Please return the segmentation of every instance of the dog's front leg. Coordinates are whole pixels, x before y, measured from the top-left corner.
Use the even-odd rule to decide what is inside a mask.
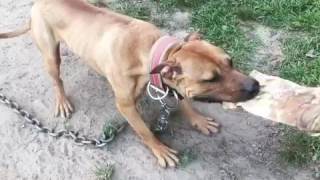
[[[212,133],[216,133],[219,131],[219,127],[220,125],[211,118],[203,116],[194,109],[191,104],[188,100],[185,99],[181,101],[181,107],[182,111],[188,119],[193,127],[194,127],[200,131],[204,134],[209,135]]]
[[[162,143],[157,139],[146,125],[137,110],[136,106],[136,102],[132,101],[131,101],[126,98],[122,100],[118,99],[117,100],[117,106],[119,110],[122,114],[127,120],[136,133],[140,136],[143,141],[152,151],[157,158],[159,163],[162,167],[166,167],[167,165],[171,167],[175,167],[179,160],[178,159],[176,155],[177,153],[178,152],[168,147]]]

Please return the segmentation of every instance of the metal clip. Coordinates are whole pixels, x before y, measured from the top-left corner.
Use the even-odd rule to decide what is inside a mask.
[[[153,100],[157,100],[159,101],[165,98],[169,93],[169,88],[165,88],[167,89],[164,91],[153,85],[152,85],[150,81],[149,81],[147,86],[147,90],[148,94]],[[155,91],[156,95],[155,97],[151,92],[151,89]],[[162,95],[159,95],[160,94]]]

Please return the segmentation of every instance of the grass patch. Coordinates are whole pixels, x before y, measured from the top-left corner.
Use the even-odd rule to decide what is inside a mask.
[[[120,0],[118,1],[112,2],[107,5],[111,6],[109,7],[120,13],[125,14],[131,17],[137,18],[138,19],[147,21],[150,20],[151,16],[151,9],[148,5],[148,4],[141,2],[136,2],[134,1],[132,2],[124,0]]]
[[[244,20],[254,20],[270,26],[289,29],[292,30],[301,30],[309,32],[313,32],[320,28],[320,10],[320,1],[316,0],[239,0],[235,5],[239,7],[237,11],[238,17]]]
[[[247,39],[244,34],[239,27],[239,20],[236,14],[236,7],[232,6],[234,5],[228,1],[217,0],[215,1],[210,1],[204,5],[197,9],[193,11],[192,18],[192,25],[196,28],[200,29],[205,35],[206,39],[221,47],[226,50],[232,56],[237,67],[239,67],[244,70],[252,69],[247,62],[250,58],[250,56],[253,52],[257,42]]]
[[[102,168],[97,168],[95,172],[96,178],[98,180],[112,180],[112,176],[114,172],[114,166],[109,164],[108,165]]]
[[[311,35],[305,35],[301,37],[301,36],[292,36],[286,39],[283,44],[283,48],[285,56],[285,58],[280,68],[280,75],[285,78],[305,85],[311,86],[315,86],[319,85],[320,79],[320,36],[316,36],[312,37]],[[313,57],[308,57],[306,54],[313,51]]]
[[[167,3],[162,3],[158,5],[155,1],[142,2],[133,0],[134,1],[121,0],[117,1],[108,3],[109,7],[119,13],[142,20],[150,22],[160,27],[165,27],[168,19],[167,15],[171,13],[173,10],[174,1],[170,0],[171,1],[164,1]],[[156,15],[151,14],[155,11],[156,9]]]
[[[112,139],[117,136],[117,135],[125,126],[127,122],[126,121],[120,114],[116,113],[111,118],[106,120],[105,124],[102,131],[103,133],[102,137],[106,140],[107,139]]]
[[[168,0],[164,1],[161,1],[160,6],[160,8],[165,9],[172,9],[174,6],[174,8],[187,9],[193,9],[201,6],[207,2],[209,2],[206,0]]]
[[[197,157],[195,153],[194,153],[192,149],[186,149],[182,151],[179,155],[179,167],[183,168],[187,167],[190,163],[197,159]]]
[[[285,132],[283,137],[282,140],[282,147],[280,153],[282,159],[290,164],[297,166],[301,166],[311,162],[316,162],[320,160],[320,138],[318,137],[312,137],[302,132],[298,132],[297,130],[290,128],[285,128],[284,132]]]

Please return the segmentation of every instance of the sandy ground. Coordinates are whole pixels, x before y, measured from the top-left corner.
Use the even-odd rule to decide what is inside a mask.
[[[239,111],[224,111],[220,105],[212,104],[196,103],[197,107],[206,114],[214,118],[223,125],[221,133],[212,137],[207,137],[195,131],[183,121],[183,117],[179,115],[172,119],[178,119],[172,126],[173,134],[164,136],[164,141],[172,147],[180,151],[190,149],[197,154],[197,159],[184,168],[172,169],[163,169],[158,166],[155,159],[147,148],[143,146],[130,127],[125,129],[108,148],[99,149],[78,146],[68,139],[55,139],[41,133],[37,133],[35,129],[24,123],[22,119],[5,106],[0,105],[0,179],[66,179],[83,180],[95,179],[94,171],[98,167],[102,167],[108,163],[115,164],[114,179],[154,180],[159,179],[173,180],[178,179],[194,180],[198,179],[211,180],[255,180],[259,179],[296,180],[312,180],[311,173],[307,170],[290,168],[280,165],[277,159],[277,152],[279,145],[277,128],[272,126],[271,123]],[[99,135],[106,120],[110,119],[117,114],[115,109],[112,90],[104,78],[99,77],[96,73],[89,69],[69,51],[63,49],[63,64],[62,69],[66,90],[76,108],[76,112],[69,121],[53,117],[53,94],[48,76],[42,67],[43,63],[39,53],[28,34],[18,38],[0,41],[0,92],[12,98],[41,118],[46,125],[53,127],[67,127],[78,130],[91,136]],[[14,29],[24,23],[29,16],[29,12],[32,4],[31,0],[0,0],[0,30],[2,31]],[[145,107],[144,111],[152,112]]]

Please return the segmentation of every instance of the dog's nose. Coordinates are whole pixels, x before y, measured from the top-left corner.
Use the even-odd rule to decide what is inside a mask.
[[[244,89],[250,97],[253,97],[258,94],[260,89],[260,85],[258,81],[254,79],[249,79],[245,81],[244,85]]]
[[[256,80],[255,79],[251,89],[250,93],[254,95],[254,96],[258,94],[260,90],[260,85],[258,81]]]

